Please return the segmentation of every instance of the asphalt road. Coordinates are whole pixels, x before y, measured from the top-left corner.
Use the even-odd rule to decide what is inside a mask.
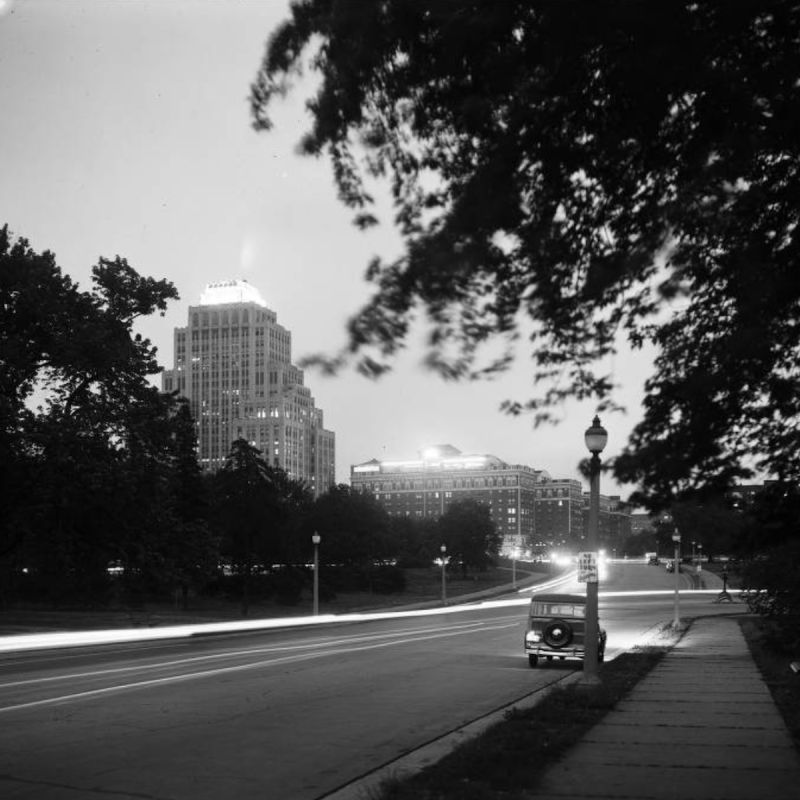
[[[576,667],[575,662],[555,662],[530,670],[522,646],[528,595],[515,594],[502,601],[455,612],[236,635],[6,654],[0,660],[0,794],[4,799],[77,800],[84,798],[151,798],[159,800],[311,800],[321,797],[399,756],[564,677]],[[631,646],[657,624],[671,620],[674,577],[661,568],[635,564],[613,565],[601,586],[601,619],[608,632],[608,657]],[[731,611],[712,604],[710,595],[686,595],[681,600],[682,615]],[[616,594],[654,589],[662,594]]]

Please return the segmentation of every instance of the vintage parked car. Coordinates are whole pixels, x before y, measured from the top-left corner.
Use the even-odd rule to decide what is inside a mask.
[[[586,599],[585,595],[563,594],[539,594],[532,597],[528,622],[524,643],[530,666],[535,668],[541,656],[551,661],[556,657],[562,660],[569,658],[583,659],[585,646],[586,608]],[[604,660],[607,634],[598,621],[598,663]]]

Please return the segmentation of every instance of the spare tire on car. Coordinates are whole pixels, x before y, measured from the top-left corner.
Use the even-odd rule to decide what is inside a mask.
[[[558,619],[549,623],[543,632],[543,640],[549,646],[555,649],[563,648],[569,645],[573,638],[573,631],[568,622]]]

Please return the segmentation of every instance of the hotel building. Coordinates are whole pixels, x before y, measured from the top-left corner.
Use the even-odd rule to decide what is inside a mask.
[[[488,506],[497,530],[503,539],[502,551],[506,554],[528,552],[534,539],[534,509],[536,488],[548,479],[547,473],[525,466],[511,465],[492,455],[467,455],[451,445],[440,445],[423,450],[416,459],[400,461],[379,461],[375,459],[351,467],[351,485],[354,490],[372,493],[378,502],[393,516],[407,516],[419,519],[428,517],[439,518],[455,500],[471,498]]]
[[[529,557],[548,556],[554,551],[574,554],[586,548],[587,540],[586,526],[588,497],[579,479],[551,478],[548,472],[521,465],[511,465],[492,455],[465,454],[451,445],[440,445],[422,450],[416,459],[379,461],[375,459],[351,467],[351,485],[354,490],[371,493],[390,515],[439,519],[454,501],[468,497],[486,505],[503,540],[502,554]],[[630,529],[630,511],[619,498],[600,495],[600,546],[612,548]]]
[[[549,478],[536,489],[535,516],[536,551],[543,553],[553,548],[562,551],[576,552],[582,548],[581,542],[584,538],[584,510],[583,487],[580,481],[576,479]]]
[[[244,438],[261,451],[267,463],[283,468],[292,479],[304,481],[316,497],[335,483],[335,434],[324,428],[322,410],[318,408],[299,368],[292,364],[291,333],[278,323],[275,312],[269,309],[257,290],[245,280],[209,284],[202,293],[199,305],[189,307],[187,327],[176,328],[174,334],[175,367],[162,374],[162,391],[177,391],[189,401],[197,432],[199,463],[204,471],[215,471],[222,467],[233,440]]]

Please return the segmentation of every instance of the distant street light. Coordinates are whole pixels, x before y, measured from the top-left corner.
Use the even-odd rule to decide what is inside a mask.
[[[446,605],[446,553],[447,549],[445,543],[440,546],[441,558],[442,600],[442,606]]]
[[[599,417],[595,415],[592,426],[585,431],[585,444],[591,454],[590,465],[590,497],[587,538],[588,551],[593,554],[594,565],[598,565],[599,496],[601,463],[600,454],[608,442],[608,432],[601,426]],[[587,582],[586,593],[586,608],[584,672],[581,682],[587,684],[598,683],[598,644],[599,632],[598,601],[599,577],[596,572],[594,579]]]
[[[319,546],[321,539],[320,535],[316,532],[312,536],[312,541],[314,545],[313,589],[313,613],[316,617],[319,613]]]
[[[674,564],[675,580],[674,603],[674,619],[673,626],[675,630],[679,630],[680,626],[679,603],[680,566],[680,549],[681,537],[680,533],[676,530],[672,537],[674,544]]]

